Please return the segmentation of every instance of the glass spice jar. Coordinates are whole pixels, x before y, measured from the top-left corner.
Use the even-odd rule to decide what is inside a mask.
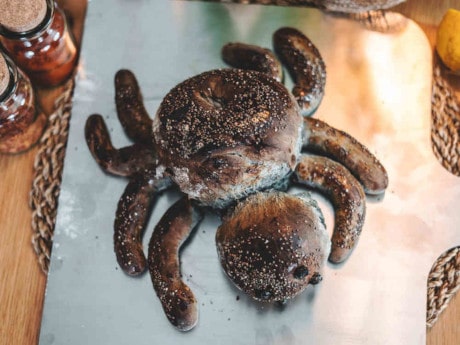
[[[39,140],[43,132],[47,122],[47,118],[45,114],[38,111],[36,100],[33,88],[29,79],[14,63],[9,57],[0,52],[0,153],[18,153],[28,149]]]
[[[77,59],[77,51],[74,39],[68,28],[65,14],[53,0],[33,0],[36,7],[41,1],[44,8],[42,15],[39,10],[33,13],[33,6],[27,6],[23,3],[17,6],[25,6],[31,12],[27,18],[29,24],[40,23],[31,28],[25,26],[22,21],[25,16],[22,9],[9,8],[9,15],[3,15],[6,19],[0,23],[0,42],[15,62],[29,77],[34,85],[45,87],[51,87],[59,85],[69,78],[75,66]]]

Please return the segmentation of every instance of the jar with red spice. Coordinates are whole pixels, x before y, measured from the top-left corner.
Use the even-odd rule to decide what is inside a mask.
[[[29,79],[14,63],[10,58],[0,52],[0,153],[18,153],[27,150],[38,141],[42,134],[47,122],[47,118],[45,114],[39,111],[36,104],[36,100],[33,88]]]
[[[49,87],[56,86],[64,82],[71,75],[77,60],[77,51],[75,42],[68,28],[65,14],[53,0],[0,0],[0,6],[2,10],[0,14],[0,41],[4,48],[15,62],[29,77],[33,84],[43,87]]]

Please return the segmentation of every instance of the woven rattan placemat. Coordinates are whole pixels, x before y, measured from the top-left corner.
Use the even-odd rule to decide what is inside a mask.
[[[445,70],[436,57],[433,78],[432,109],[432,128],[431,135],[433,151],[436,157],[447,170],[456,176],[460,176],[460,143],[459,139],[460,133],[460,103],[456,96],[454,91],[447,82],[445,76]]]
[[[49,125],[39,143],[39,147],[34,164],[34,177],[30,197],[30,206],[32,210],[32,243],[38,259],[39,264],[45,274],[47,274],[50,260],[64,158],[72,106],[72,96],[74,83],[71,79],[65,86],[65,90],[55,103],[55,110],[49,119]],[[432,142],[433,152],[440,162],[447,170],[456,175],[460,175],[460,165],[459,161],[460,147],[459,135],[460,127],[460,105],[454,91],[444,79],[439,66],[434,67],[433,80],[432,107]],[[452,297],[460,287],[460,245],[447,251],[438,258],[430,271],[427,284],[427,326],[431,327],[445,308]]]
[[[29,200],[29,205],[32,210],[32,243],[38,258],[38,261],[44,273],[47,273],[49,265],[59,196],[63,166],[65,154],[72,103],[72,97],[74,85],[74,80],[72,79],[65,84],[63,93],[56,99],[54,107],[55,111],[50,115],[48,126],[38,144],[39,146],[35,159],[34,166],[34,175]]]
[[[455,91],[446,80],[445,70],[437,56],[435,56],[434,61],[432,94],[431,127],[431,140],[433,152],[440,163],[444,168],[456,176],[460,176],[460,101],[456,96]],[[449,250],[439,257],[432,268],[428,279],[427,320],[427,324],[430,328],[436,321],[441,312],[445,309],[449,301],[460,287],[460,245]]]

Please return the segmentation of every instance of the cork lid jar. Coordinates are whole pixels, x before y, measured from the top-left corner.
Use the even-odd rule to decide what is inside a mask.
[[[10,80],[10,72],[5,59],[1,53],[0,55],[0,100],[3,98],[6,93]]]
[[[39,86],[46,87],[56,86],[68,79],[74,69],[77,59],[77,49],[73,38],[68,28],[66,18],[64,13],[53,0],[0,0],[0,37],[0,42],[19,67],[28,75],[33,83]]]
[[[33,88],[29,79],[14,63],[9,57],[0,51],[0,153],[16,153],[24,151],[33,145],[40,137],[43,131],[47,121],[46,116],[38,111],[35,99],[35,94]]]

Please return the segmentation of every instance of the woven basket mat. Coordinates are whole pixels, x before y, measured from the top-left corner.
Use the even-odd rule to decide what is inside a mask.
[[[47,275],[50,260],[64,158],[71,112],[74,81],[70,80],[65,86],[65,90],[55,103],[55,111],[49,118],[49,125],[39,143],[39,147],[34,164],[34,177],[30,197],[30,206],[32,210],[32,243],[42,270]],[[460,148],[459,134],[460,130],[460,103],[453,90],[444,79],[440,66],[436,64],[433,75],[432,112],[432,143],[433,151],[438,160],[447,170],[456,175],[460,175],[460,164],[459,160]],[[438,258],[430,271],[427,283],[427,326],[431,327],[436,321],[441,312],[446,308],[450,300],[460,287],[460,245],[447,251]]]

